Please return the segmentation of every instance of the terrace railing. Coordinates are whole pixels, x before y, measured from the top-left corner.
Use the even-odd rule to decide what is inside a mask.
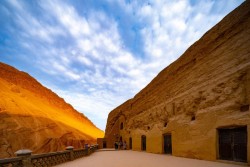
[[[0,167],[48,167],[63,163],[69,161],[71,161],[75,159],[90,155],[98,149],[98,145],[92,145],[92,146],[82,149],[78,149],[74,150],[74,147],[70,146],[66,147],[66,151],[54,152],[47,153],[41,154],[32,154],[32,151],[28,150],[20,150],[15,153],[18,156],[13,158],[0,159]]]

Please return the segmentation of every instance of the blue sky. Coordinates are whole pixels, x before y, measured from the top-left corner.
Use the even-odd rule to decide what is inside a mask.
[[[133,96],[143,88],[164,68],[179,57],[193,43],[231,11],[242,3],[242,0],[206,0],[202,1],[196,0],[150,0],[146,1],[140,0],[136,1],[130,0],[99,0],[93,1],[85,0],[0,0],[0,61],[6,63],[30,74],[45,86],[51,89],[73,106],[80,112],[84,113],[100,129],[105,130],[107,116],[110,111]]]

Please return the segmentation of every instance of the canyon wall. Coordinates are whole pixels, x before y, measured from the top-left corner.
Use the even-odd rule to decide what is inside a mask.
[[[220,129],[229,128],[245,127],[247,130],[247,142],[250,143],[250,109],[249,111],[250,98],[250,1],[245,1],[244,3],[229,14],[221,21],[206,33],[196,42],[190,47],[185,52],[181,57],[163,70],[143,89],[131,99],[127,101],[110,112],[107,122],[105,134],[108,147],[113,147],[114,142],[121,139],[128,141],[132,140],[132,150],[142,150],[141,136],[145,135],[147,139],[146,146],[146,151],[156,153],[164,153],[164,135],[169,133],[172,137],[172,155],[200,159],[213,160],[220,159],[218,148],[218,133]],[[247,145],[247,162],[250,163],[250,144]],[[124,123],[124,128],[120,128],[121,123]]]

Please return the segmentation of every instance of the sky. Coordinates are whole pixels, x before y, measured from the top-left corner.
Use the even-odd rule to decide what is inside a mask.
[[[0,61],[8,64],[28,73],[45,86],[56,93],[77,110],[87,116],[98,128],[105,130],[108,113],[127,100],[133,97],[142,89],[162,70],[183,54],[185,50],[201,37],[207,31],[217,23],[231,11],[241,4],[242,0],[167,0],[47,0],[0,0]]]

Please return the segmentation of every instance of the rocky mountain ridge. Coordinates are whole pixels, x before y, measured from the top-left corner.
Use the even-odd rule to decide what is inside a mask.
[[[64,150],[66,146],[72,145],[76,148],[83,148],[85,143],[91,144],[96,142],[96,138],[103,137],[103,132],[99,129],[85,116],[74,109],[71,105],[66,103],[63,99],[50,90],[46,88],[28,74],[20,71],[10,66],[0,62],[0,158],[9,157],[14,156],[14,152],[20,149],[29,149],[36,153],[40,153]]]
[[[65,102],[63,98],[60,97],[51,90],[41,85],[37,80],[32,77],[27,73],[21,71],[17,71],[15,68],[8,65],[0,62],[0,74],[1,78],[15,85],[17,85],[23,88],[24,89],[28,90],[41,97],[42,98],[46,99],[51,105],[54,105],[66,111],[70,111],[76,115],[79,119],[81,119],[87,123],[92,124],[93,126],[93,124],[84,114],[80,113],[74,109],[71,105]],[[19,92],[18,88],[13,87],[12,90],[13,91]]]

